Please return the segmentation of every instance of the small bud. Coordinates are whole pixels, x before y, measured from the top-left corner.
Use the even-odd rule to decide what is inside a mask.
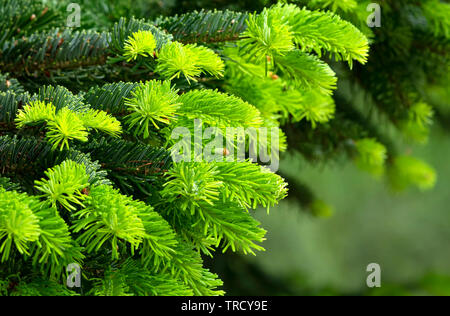
[[[10,88],[11,84],[12,83],[8,80],[7,79],[5,83],[7,88]]]
[[[280,78],[279,77],[277,74],[273,73],[271,76],[272,80],[276,80]]]
[[[30,18],[31,22],[32,21],[36,19],[36,15],[34,14],[32,14]]]

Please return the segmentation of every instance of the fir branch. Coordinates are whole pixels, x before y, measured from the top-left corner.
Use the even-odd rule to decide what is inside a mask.
[[[178,100],[177,90],[171,87],[170,81],[158,82],[160,81],[153,80],[140,85],[131,92],[131,98],[125,100],[125,104],[131,113],[124,118],[129,126],[129,130],[134,130],[133,135],[141,135],[145,138],[149,138],[149,125],[152,125],[159,130],[161,124],[168,124],[174,119],[174,115],[180,104]]]
[[[158,27],[165,30],[174,36],[174,40],[180,41],[184,43],[213,43],[239,40],[240,35],[246,28],[245,20],[247,19],[247,13],[235,12],[227,10],[223,11],[214,10],[212,11],[203,10],[188,13],[181,15],[177,15],[170,17],[161,17],[155,20],[154,24]]]
[[[182,104],[178,112],[182,114],[191,120],[195,119],[199,119],[211,126],[216,126],[223,129],[227,127],[262,127],[262,120],[260,116],[260,112],[253,106],[236,97],[215,91],[211,90],[194,90],[180,96],[179,100]]]
[[[81,192],[89,186],[88,177],[86,173],[86,168],[83,164],[78,164],[70,160],[68,160],[45,172],[45,174],[48,179],[42,179],[39,181],[35,181],[35,188],[40,192],[44,193],[43,197],[47,198],[52,204],[55,207],[58,203],[68,210],[77,210],[73,204],[84,206],[82,202],[87,196]]]
[[[132,253],[140,246],[145,236],[145,229],[141,219],[139,218],[136,207],[131,203],[131,199],[122,195],[116,190],[108,186],[92,187],[86,201],[86,207],[74,214],[75,218],[73,229],[75,233],[82,232],[76,240],[86,247],[86,253],[97,252],[104,243],[108,244],[111,248],[111,255],[113,259],[119,259],[121,241],[128,243]]]
[[[2,20],[0,23],[0,46],[6,41],[17,36],[26,36],[32,32],[47,29],[58,24],[62,24],[63,20],[55,8],[45,5],[42,1],[24,0],[19,1],[11,0],[4,0],[0,5],[0,16],[2,16]]]
[[[106,84],[100,87],[94,87],[89,90],[84,96],[85,102],[95,109],[102,110],[115,115],[124,115],[127,111],[125,103],[125,100],[131,96],[131,92],[140,84],[138,83],[126,82],[118,82],[116,83]]]
[[[152,270],[158,273],[165,272],[169,273],[174,278],[181,281],[193,290],[194,295],[201,296],[215,296],[224,295],[224,291],[216,289],[224,284],[220,279],[219,280],[217,275],[202,267],[203,261],[199,253],[193,250],[191,246],[186,242],[180,241],[175,249],[175,253],[172,257],[171,260],[163,259],[159,265],[148,263],[147,267],[152,267]]]
[[[92,161],[89,155],[75,150],[52,151],[51,146],[44,142],[31,138],[18,139],[18,137],[2,136],[0,139],[0,174],[7,176],[14,176],[15,179],[19,180],[29,187],[32,185],[34,180],[40,178],[47,169],[59,164],[68,159],[78,163],[84,164],[89,178],[89,183],[102,183],[107,184],[111,183],[106,178],[106,172],[100,169],[100,165]]]
[[[310,11],[306,9],[301,9],[293,5],[284,5],[280,4],[271,8],[271,13],[283,21],[289,24],[293,33],[295,43],[300,46],[303,51],[314,51],[320,56],[324,49],[334,56],[336,60],[346,60],[352,68],[353,60],[356,60],[363,64],[366,63],[369,47],[367,38],[355,27],[351,24],[343,20],[338,16],[330,13],[326,13],[318,11]]]
[[[294,50],[283,56],[276,57],[275,61],[283,76],[284,76],[296,85],[296,87],[303,89],[317,89],[326,94],[332,94],[332,91],[336,89],[337,78],[333,70],[325,63],[316,57],[316,56],[304,53],[298,50]]]

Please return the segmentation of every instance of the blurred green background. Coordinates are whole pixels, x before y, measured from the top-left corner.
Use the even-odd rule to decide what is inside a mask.
[[[423,192],[415,190],[399,193],[392,192],[383,180],[378,180],[359,170],[350,162],[341,162],[325,166],[312,166],[295,155],[287,156],[280,164],[280,171],[288,176],[306,181],[315,192],[335,209],[333,216],[326,218],[316,218],[305,212],[292,197],[271,210],[268,216],[264,210],[257,211],[256,216],[268,232],[264,246],[267,250],[254,256],[223,255],[208,264],[225,280],[227,295],[450,295],[450,177],[450,138],[439,131],[434,131],[427,146],[402,146],[435,167],[439,177],[436,187],[431,191]],[[366,270],[368,263],[378,263],[381,267],[381,289],[368,289],[366,279],[369,274]]]

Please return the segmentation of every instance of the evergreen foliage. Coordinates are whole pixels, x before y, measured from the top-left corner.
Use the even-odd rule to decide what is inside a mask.
[[[262,250],[266,232],[251,215],[255,208],[264,207],[267,211],[287,196],[287,181],[266,167],[267,162],[248,159],[255,143],[269,145],[274,158],[288,146],[310,161],[328,161],[344,153],[363,169],[380,177],[385,173],[395,189],[402,189],[414,184],[423,190],[432,187],[436,179],[433,169],[423,162],[400,153],[382,127],[387,121],[409,138],[425,142],[434,114],[446,121],[446,104],[433,104],[430,90],[448,86],[449,4],[435,0],[418,2],[385,0],[386,16],[405,6],[408,10],[397,23],[387,18],[385,27],[373,30],[365,26],[365,1],[282,1],[273,5],[264,1],[217,1],[217,10],[192,10],[209,7],[202,0],[180,11],[182,1],[138,1],[132,6],[125,0],[103,1],[81,1],[81,23],[79,27],[66,26],[67,1],[7,0],[0,3],[0,196],[0,295],[224,295],[219,277],[203,267],[203,256],[212,256],[216,250],[253,254]],[[215,148],[215,161],[198,160],[198,147],[183,152],[188,161],[176,161],[173,157],[177,144],[170,134],[178,128],[226,137],[226,142]],[[315,196],[306,185],[292,182],[292,191],[315,216],[329,216],[332,209]],[[367,115],[348,95],[352,87],[367,94],[374,107],[386,120],[381,123],[378,117]],[[68,264],[78,263],[82,269],[82,290],[65,287]],[[258,130],[256,134],[229,135],[229,127],[245,129],[282,128],[276,141]],[[227,150],[229,144],[243,145],[247,155],[241,159]],[[417,26],[409,17],[419,13],[428,22]],[[209,144],[201,140],[200,151],[207,151]],[[418,61],[414,68],[394,64],[404,65],[412,60]]]

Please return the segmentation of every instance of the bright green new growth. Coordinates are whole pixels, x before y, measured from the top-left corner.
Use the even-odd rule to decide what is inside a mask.
[[[332,90],[336,89],[337,78],[333,70],[325,63],[315,56],[301,52],[298,50],[293,50],[285,56],[276,57],[275,59],[284,77],[289,80],[298,88],[308,90],[314,89],[317,90],[323,94],[332,94]]]
[[[216,91],[212,90],[193,90],[180,96],[179,100],[182,104],[178,112],[182,114],[190,120],[199,119],[211,126],[215,126],[224,130],[228,127],[261,127],[263,122],[260,116],[262,114],[255,107],[239,98]]]
[[[26,126],[26,125],[39,124],[43,122],[51,121],[55,119],[56,113],[56,109],[53,104],[40,101],[33,101],[18,112],[16,120],[18,128],[22,128]]]
[[[122,195],[117,191],[107,186],[99,186],[92,189],[89,194],[88,206],[74,215],[77,219],[74,223],[74,232],[84,231],[79,237],[77,241],[82,245],[86,246],[86,252],[98,251],[105,243],[110,244],[113,259],[119,259],[118,249],[120,240],[127,242],[130,246],[131,252],[134,252],[142,242],[145,236],[145,230],[143,222],[138,215],[137,208],[131,204],[131,199]]]
[[[275,156],[289,144],[309,161],[331,160],[342,150],[363,169],[376,174],[386,165],[386,172],[395,189],[415,185],[424,189],[431,188],[437,177],[428,165],[409,157],[398,156],[364,113],[341,94],[341,87],[349,89],[347,81],[367,69],[362,66],[352,70],[340,66],[339,60],[372,64],[367,71],[373,75],[383,74],[383,68],[373,64],[380,56],[367,60],[370,42],[354,25],[369,35],[376,33],[363,27],[367,14],[363,2],[322,0],[308,1],[311,6],[335,10],[355,25],[332,13],[308,10],[291,4],[278,4],[257,13],[206,10],[149,21],[107,16],[103,21],[95,14],[79,29],[51,29],[65,24],[62,20],[51,21],[62,13],[48,1],[43,4],[28,0],[1,2],[0,11],[6,13],[0,24],[3,36],[0,40],[0,235],[0,294],[82,295],[223,295],[221,279],[203,267],[202,256],[228,250],[252,254],[263,249],[266,232],[252,215],[259,206],[269,210],[287,195],[287,184],[283,178],[257,163],[238,159],[227,150],[248,140],[267,145]],[[211,136],[229,136],[227,128],[243,129],[274,128],[279,132],[279,144],[274,144],[261,133],[233,135],[214,150],[219,160],[172,162],[171,151],[175,145],[170,133],[180,127],[190,131],[213,131]],[[426,134],[433,113],[428,98],[410,100],[400,83],[399,89],[372,95],[376,106],[393,96],[407,101],[403,112],[397,99],[383,111],[400,128],[418,138]],[[429,0],[420,5],[435,35],[448,36],[448,5],[435,0]],[[314,216],[330,216],[333,209],[294,182],[290,188]],[[64,284],[67,264],[79,263],[82,269],[82,290],[70,290]],[[399,39],[392,51],[396,57],[409,43],[410,32],[395,32]],[[442,65],[445,57],[445,43],[428,54],[427,61],[433,67],[436,49]],[[372,84],[371,91],[391,80],[381,75],[373,82],[361,80],[357,84]],[[355,23],[354,14],[365,15],[361,24]],[[113,3],[107,3],[108,11],[116,15]],[[209,150],[210,143],[203,142],[198,149]],[[41,11],[34,22],[28,17]],[[336,58],[325,62],[323,56]],[[246,154],[253,148],[248,143]],[[379,43],[373,47],[379,53]],[[187,158],[198,158],[194,153]],[[277,128],[284,127],[286,134]]]
[[[417,142],[422,143],[426,143],[428,139],[429,131],[429,126],[431,126],[433,122],[433,118],[434,114],[433,110],[431,106],[424,102],[418,102],[410,107],[408,114],[408,118],[400,123],[400,127],[405,136]]]
[[[192,51],[195,55],[194,62],[196,66],[201,69],[203,74],[208,74],[217,78],[221,78],[223,76],[224,68],[225,68],[224,63],[220,57],[211,49],[204,46],[198,46],[194,44],[185,46]]]
[[[266,56],[272,57],[281,56],[294,49],[294,44],[299,46],[302,51],[308,52],[315,51],[320,57],[324,50],[333,55],[336,60],[346,60],[352,68],[353,60],[363,63],[367,61],[369,46],[367,38],[353,25],[343,20],[339,16],[327,13],[302,9],[294,5],[284,4],[280,4],[264,10],[260,15],[250,15],[248,22],[248,29],[241,35],[245,37],[242,43],[245,53],[251,56],[255,56],[260,59]]]
[[[396,190],[402,190],[412,185],[418,186],[417,187],[422,190],[426,190],[434,187],[437,177],[436,173],[434,169],[424,162],[416,158],[408,156],[398,156],[394,162],[394,166],[390,170],[390,178],[392,187]]]
[[[32,257],[33,266],[42,266],[42,274],[60,277],[67,263],[80,262],[85,258],[81,250],[88,256],[92,253],[101,254],[103,249],[109,249],[111,260],[127,259],[129,264],[132,256],[139,256],[133,260],[132,266],[126,265],[122,266],[122,271],[134,267],[144,275],[128,275],[108,289],[104,288],[105,283],[101,282],[91,290],[112,294],[126,295],[127,291],[139,295],[163,294],[168,295],[184,294],[193,295],[192,289],[197,295],[215,295],[223,293],[214,289],[222,284],[216,276],[201,267],[201,260],[188,244],[183,246],[170,225],[149,205],[122,194],[111,186],[99,184],[89,185],[85,166],[67,160],[46,172],[49,180],[36,181],[36,188],[45,193],[42,197],[56,205],[50,208],[47,204],[25,194],[0,190],[0,253],[5,262],[16,247],[21,254]],[[59,216],[56,201],[72,211],[75,207],[79,210],[70,214],[68,227]],[[69,232],[69,228],[77,237],[75,241]],[[113,275],[105,274],[106,280]],[[195,265],[186,266],[189,262]],[[63,180],[66,186],[62,188]],[[224,225],[229,221],[224,219]],[[148,283],[153,280],[157,283]],[[127,290],[122,292],[118,289]]]
[[[140,30],[140,31],[133,33],[126,42],[124,48],[124,57],[126,57],[128,62],[132,60],[136,60],[137,56],[147,57],[152,56],[156,48],[156,42],[154,37],[151,31],[146,31]]]
[[[193,44],[186,45],[176,41],[171,41],[161,35],[159,38],[150,30],[140,30],[131,34],[126,41],[122,50],[123,58],[118,58],[115,60],[119,61],[125,58],[128,62],[135,61],[139,64],[144,62],[145,67],[149,67],[151,71],[157,73],[162,77],[170,80],[183,77],[190,81],[197,81],[202,74],[213,76],[219,78],[223,76],[224,68],[224,64],[221,58],[210,48]],[[143,57],[138,60],[138,56]]]
[[[219,198],[219,188],[222,187],[223,183],[215,179],[218,172],[216,164],[205,164],[207,163],[191,165],[183,163],[177,163],[168,173],[168,182],[165,183],[165,189],[161,192],[162,196],[166,198],[171,202],[178,201],[180,209],[189,211],[191,215],[194,215],[196,211],[201,207],[202,203],[213,205]]]
[[[69,149],[69,141],[73,140],[77,140],[85,143],[88,139],[88,134],[87,130],[82,121],[76,114],[67,108],[63,108],[62,110],[57,113],[53,120],[49,120],[47,124],[47,130],[48,128],[47,136],[49,143],[53,144],[53,149],[60,147],[62,151],[65,147]]]
[[[161,50],[158,55],[158,66],[155,71],[160,74],[164,77],[169,79],[180,78],[180,74],[181,75],[185,76],[188,80],[192,80],[201,73],[201,69],[197,66],[195,62],[196,58],[193,51],[179,42],[174,42],[164,46]]]
[[[175,113],[179,106],[177,91],[171,85],[170,81],[160,81],[152,80],[138,86],[131,94],[132,97],[125,100],[125,104],[128,111],[133,112],[124,118],[129,126],[129,130],[134,130],[134,135],[141,135],[145,138],[149,138],[149,126],[150,124],[159,129],[161,124],[169,124],[174,117]]]
[[[189,82],[190,80],[197,81],[196,77],[200,76],[204,72],[216,77],[221,77],[224,69],[224,65],[222,60],[212,50],[205,47],[193,45],[184,45],[178,42],[173,42],[163,46],[163,47],[158,54],[158,64],[155,71],[165,78],[170,79],[179,78],[182,74]]]
[[[409,120],[412,123],[420,127],[424,127],[432,124],[432,119],[434,114],[431,106],[423,102],[420,102],[415,104],[410,108],[409,115],[410,115]]]
[[[29,255],[29,251],[28,242],[36,242],[41,232],[39,225],[39,219],[30,208],[31,199],[26,196],[26,195],[15,192],[5,192],[0,190],[0,253],[2,254],[1,261],[3,262],[9,259],[13,244],[20,254],[24,254]]]
[[[32,101],[21,110],[18,113],[16,120],[17,127],[22,128],[39,124],[46,123],[46,137],[49,143],[53,145],[53,149],[60,148],[60,150],[70,147],[69,142],[75,140],[83,142],[88,141],[89,129],[101,131],[117,138],[121,132],[121,127],[119,121],[105,112],[97,110],[89,109],[83,112],[75,112],[66,107],[64,107],[58,111],[52,103],[47,103],[40,101]]]
[[[321,200],[315,200],[310,204],[311,211],[314,215],[318,217],[325,218],[331,217],[334,213],[334,211],[333,207]]]
[[[333,11],[335,11],[339,9],[345,11],[351,11],[356,8],[358,4],[356,0],[311,0],[310,3],[311,7],[329,8]]]
[[[265,170],[260,167],[249,162],[235,163],[186,163],[182,162],[175,165],[168,173],[168,180],[161,194],[168,202],[175,205],[175,209],[171,211],[178,221],[192,223],[194,229],[198,231],[199,235],[211,235],[211,243],[215,245],[224,244],[224,251],[228,248],[254,254],[254,250],[260,250],[264,249],[256,243],[262,242],[266,233],[250,215],[247,209],[251,207],[255,208],[259,205],[269,208],[286,196],[286,185],[280,177]],[[204,252],[209,253],[207,245],[198,245]]]
[[[266,168],[249,162],[240,162],[235,164],[223,163],[218,164],[219,173],[217,178],[224,183],[222,191],[223,196],[232,201],[236,202],[245,209],[251,208],[256,209],[258,205],[266,208],[268,213],[270,208],[276,205],[280,199],[284,199],[287,195],[287,186],[283,179]]]
[[[83,257],[77,245],[71,240],[67,225],[56,213],[56,209],[50,207],[45,203],[41,202],[35,198],[24,193],[10,192],[5,191],[0,188],[0,251],[2,262],[7,262],[14,253],[14,249],[18,250],[20,254],[31,261],[32,265],[39,273],[48,274],[51,278],[62,274],[65,268],[64,264],[79,262]]]
[[[35,181],[35,185],[36,189],[45,194],[42,196],[46,198],[52,203],[52,206],[56,207],[58,203],[66,209],[71,211],[76,210],[75,204],[83,206],[83,202],[86,196],[83,192],[83,190],[89,187],[88,177],[86,173],[86,166],[79,164],[69,160],[45,172],[48,179],[42,179],[39,181]]]
[[[337,76],[330,66],[319,58],[325,50],[335,55],[336,59],[345,59],[352,65],[353,59],[365,64],[368,51],[368,41],[361,32],[349,23],[327,13],[307,11],[294,5],[280,4],[263,11],[262,14],[249,15],[247,29],[241,34],[242,39],[238,44],[238,49],[227,48],[226,53],[231,58],[228,63],[229,91],[236,93],[257,107],[266,117],[267,122],[276,122],[281,117],[286,120],[300,121],[304,119],[310,122],[313,128],[334,118],[335,104],[331,96],[337,87]],[[314,40],[308,38],[310,33],[314,34]]]
[[[297,111],[293,113],[295,120],[301,121],[299,120],[305,119],[311,123],[313,129],[319,124],[325,123],[329,121],[334,117],[335,111],[335,104],[333,100],[330,96],[321,94],[313,90],[306,93],[302,96],[301,107]]]
[[[112,267],[106,272],[105,279],[100,279],[96,280],[95,285],[90,294],[102,296],[129,296],[130,291],[138,295],[169,296],[191,296],[195,294],[188,286],[174,280],[169,273],[155,273],[147,269],[138,261],[131,259],[127,259],[121,268]]]
[[[110,135],[114,137],[118,137],[122,133],[122,129],[119,121],[105,112],[98,110],[90,109],[85,112],[78,113],[78,118],[83,122],[83,126],[87,128],[88,130],[91,129],[105,133]]]
[[[325,13],[317,11],[312,11],[305,9],[301,9],[294,5],[282,5],[280,4],[272,8],[272,14],[290,26],[294,38],[294,42],[304,51],[315,51],[320,57],[324,50],[335,56],[335,60],[345,60],[352,67],[354,59],[363,64],[367,61],[369,46],[367,38],[354,26],[350,23],[331,13]]]
[[[381,175],[384,171],[385,161],[387,157],[387,151],[384,145],[379,143],[375,139],[365,138],[356,141],[355,144],[357,152],[357,156],[355,157],[355,161],[358,167],[371,173],[375,175]]]
[[[248,29],[241,35],[244,39],[241,41],[242,49],[242,53],[259,62],[264,61],[267,57],[282,56],[294,48],[293,36],[288,25],[270,14],[270,10],[264,9],[263,13],[250,15],[247,21]]]

